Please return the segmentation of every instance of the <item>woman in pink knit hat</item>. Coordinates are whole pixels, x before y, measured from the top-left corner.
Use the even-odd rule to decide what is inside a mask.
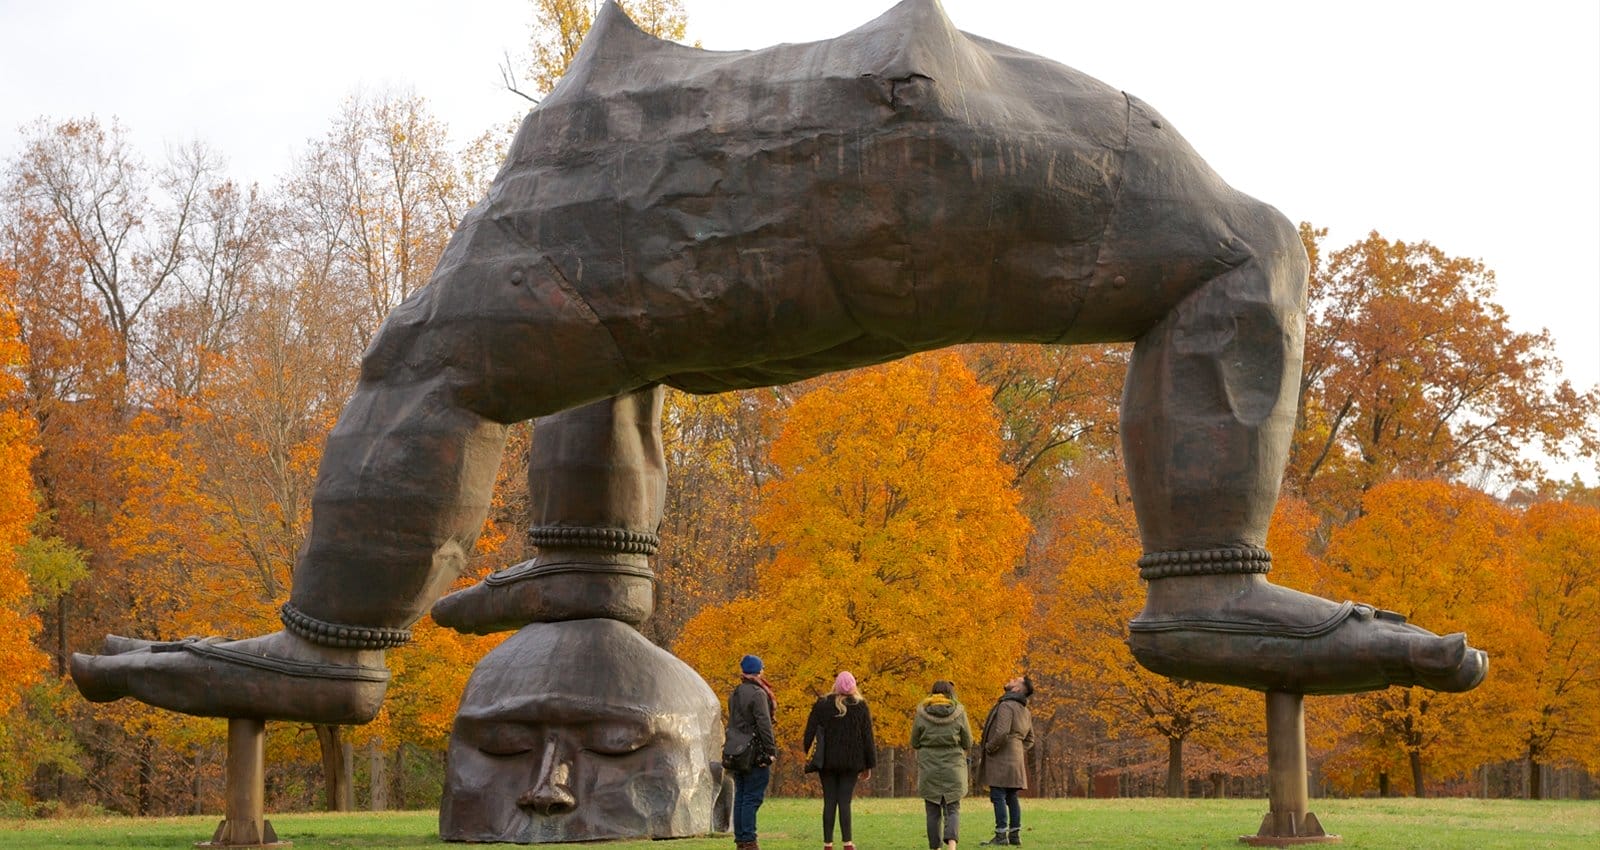
[[[823,828],[824,850],[832,850],[836,817],[844,850],[855,850],[852,838],[851,803],[857,779],[869,779],[876,762],[876,752],[870,711],[852,673],[845,671],[838,673],[831,691],[818,699],[812,707],[805,726],[802,749],[811,752],[805,771],[818,773],[823,793]]]

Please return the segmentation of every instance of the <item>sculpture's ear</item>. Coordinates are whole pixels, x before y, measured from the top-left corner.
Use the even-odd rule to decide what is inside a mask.
[[[614,82],[622,73],[634,68],[648,55],[680,46],[642,31],[631,19],[616,0],[607,0],[597,14],[595,20],[567,71],[545,100],[550,101],[582,92],[595,93],[615,88]]]

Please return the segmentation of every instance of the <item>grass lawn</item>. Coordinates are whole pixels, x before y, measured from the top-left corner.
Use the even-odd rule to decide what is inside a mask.
[[[1344,848],[1394,848],[1398,850],[1500,850],[1511,848],[1600,848],[1600,802],[1445,799],[1313,800],[1312,808],[1329,831],[1341,835]],[[1024,847],[1039,848],[1235,848],[1240,835],[1254,833],[1266,808],[1266,800],[1024,800]],[[219,817],[0,820],[0,849],[51,850],[58,848],[187,848],[210,837]],[[299,850],[327,848],[401,848],[446,846],[438,839],[436,811],[338,814],[268,814],[279,836]],[[861,850],[922,850],[925,846],[921,800],[866,798],[855,801],[855,839]],[[760,813],[762,850],[817,850],[820,846],[820,800],[770,799]],[[732,850],[731,836],[722,836],[663,843],[639,841],[587,845],[619,850]],[[962,847],[974,848],[990,834],[991,811],[985,798],[970,798],[963,806]]]

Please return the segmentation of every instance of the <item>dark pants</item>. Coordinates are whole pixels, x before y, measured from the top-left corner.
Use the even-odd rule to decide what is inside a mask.
[[[936,850],[945,842],[958,840],[960,809],[960,799],[948,799],[940,804],[924,799],[929,850]]]
[[[834,824],[836,815],[842,840],[846,842],[852,842],[851,802],[858,777],[856,772],[824,770],[818,772],[823,794],[823,812],[822,819],[824,843],[833,842]]]
[[[1002,832],[1021,829],[1021,812],[1018,788],[1004,788],[990,786],[990,798],[994,808],[995,816],[996,832]]]
[[[734,839],[739,842],[751,842],[757,840],[757,811],[763,802],[771,775],[770,766],[755,767],[747,773],[734,773],[735,797],[733,819]]]

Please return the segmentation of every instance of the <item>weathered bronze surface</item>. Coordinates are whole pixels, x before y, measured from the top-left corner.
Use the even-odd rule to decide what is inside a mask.
[[[359,723],[382,699],[381,656],[455,579],[482,523],[507,424],[667,384],[699,392],[779,383],[971,340],[1059,343],[1136,340],[1121,411],[1125,456],[1145,551],[1149,596],[1129,642],[1141,663],[1173,676],[1296,693],[1335,693],[1410,683],[1460,691],[1482,680],[1487,659],[1458,635],[1440,638],[1365,607],[1345,606],[1269,584],[1264,540],[1290,442],[1304,333],[1306,260],[1294,226],[1275,210],[1229,188],[1149,105],[1062,65],[955,30],[934,0],[909,0],[836,40],[716,54],[651,39],[608,3],[564,80],[525,120],[488,197],[465,217],[428,285],[390,316],[364,359],[361,381],[327,443],[283,631],[259,638],[74,657],[73,676],[89,699],[135,698],[188,713]],[[468,629],[512,626],[528,602],[476,602],[460,621]],[[227,676],[252,680],[245,702],[212,685]]]
[[[540,418],[536,423],[529,465],[529,489],[532,511],[530,537],[539,550],[537,558],[497,572],[475,586],[440,599],[431,609],[434,621],[460,631],[483,634],[517,629],[529,623],[604,616],[637,625],[653,612],[654,575],[647,560],[656,550],[667,487],[660,428],[663,390],[659,385]]]
[[[566,842],[635,837],[673,838],[712,832],[714,804],[722,788],[720,771],[712,772],[722,739],[721,707],[713,691],[687,664],[654,645],[628,625],[611,619],[586,619],[527,625],[482,659],[468,682],[450,739],[446,781],[440,815],[440,836],[449,841]]]

